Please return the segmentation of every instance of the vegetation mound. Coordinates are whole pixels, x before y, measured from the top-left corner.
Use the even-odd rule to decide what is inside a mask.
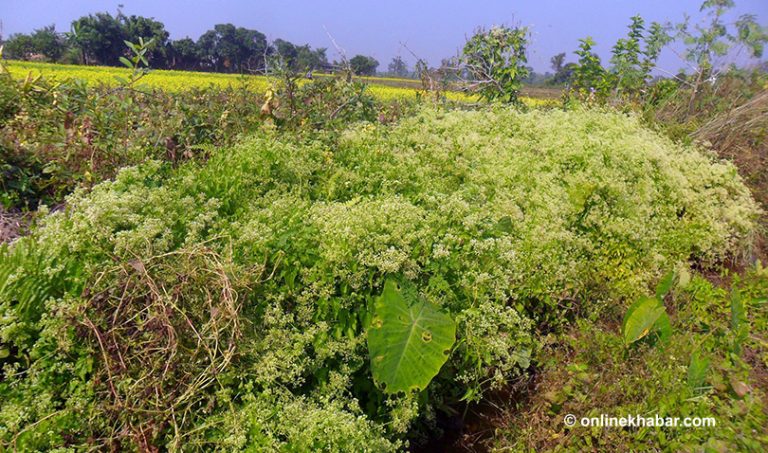
[[[395,449],[440,412],[480,398],[483,392],[525,372],[539,348],[538,332],[560,327],[568,319],[623,307],[671,268],[704,267],[746,250],[759,211],[733,165],[645,130],[636,117],[593,111],[523,113],[499,109],[479,112],[424,112],[393,127],[363,124],[346,133],[334,148],[323,142],[295,143],[265,132],[229,149],[217,150],[206,163],[187,162],[177,168],[155,162],[121,171],[116,179],[70,197],[66,211],[50,214],[32,234],[0,250],[0,335],[4,379],[0,385],[0,439],[6,444],[29,450],[86,444],[100,448],[244,448],[298,451],[379,451]],[[445,361],[430,357],[440,370],[424,389],[419,370],[377,369],[377,357],[369,357],[369,328],[388,324],[388,300],[439,321],[440,344],[451,344]],[[410,391],[393,393],[373,377],[379,375]],[[391,326],[376,333],[376,351],[385,349]],[[417,341],[439,341],[422,325]],[[430,353],[408,344],[403,354]]]

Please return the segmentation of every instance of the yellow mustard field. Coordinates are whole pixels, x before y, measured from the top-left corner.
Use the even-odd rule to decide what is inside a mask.
[[[153,70],[141,80],[141,84],[169,91],[180,91],[193,88],[204,88],[212,85],[220,87],[235,87],[246,85],[255,90],[260,91],[266,90],[271,81],[265,76],[167,70]],[[96,84],[100,83],[109,84],[117,83],[117,77],[127,78],[131,72],[126,68],[98,66],[69,65],[35,62],[17,61],[9,61],[7,65],[10,72],[14,77],[21,78],[41,74],[46,77],[51,77],[65,79],[79,79]],[[376,78],[365,78],[371,92],[377,99],[386,100],[416,98],[418,91],[414,88],[389,86],[376,83]],[[447,98],[454,101],[473,102],[477,100],[472,96],[457,92],[448,92]]]
[[[174,92],[197,88],[205,88],[210,86],[225,87],[240,87],[245,85],[256,91],[264,91],[270,86],[270,79],[265,76],[184,71],[168,70],[152,70],[141,80],[139,84],[168,91]],[[11,74],[17,78],[41,75],[49,78],[64,79],[77,79],[84,80],[91,84],[116,84],[119,78],[127,78],[130,74],[130,69],[117,67],[72,65],[37,62],[17,61],[8,61],[7,66]],[[368,89],[376,98],[384,101],[400,99],[415,99],[420,91],[416,88],[405,86],[390,86],[393,81],[402,81],[404,85],[413,84],[414,80],[373,77],[367,77],[363,79],[368,85]],[[557,100],[522,97],[523,103],[532,108],[553,106],[558,103]],[[478,102],[476,97],[460,92],[447,92],[446,96],[450,101],[465,102]]]

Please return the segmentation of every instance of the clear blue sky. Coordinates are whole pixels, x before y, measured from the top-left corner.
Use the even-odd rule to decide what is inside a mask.
[[[358,53],[372,55],[381,62],[379,70],[384,70],[393,56],[402,55],[409,62],[414,61],[399,43],[404,42],[421,57],[437,65],[441,58],[452,55],[477,26],[490,26],[496,24],[528,24],[532,32],[530,63],[538,71],[548,70],[551,56],[560,52],[568,52],[567,60],[571,61],[579,38],[590,35],[598,42],[598,53],[607,59],[611,44],[625,33],[630,16],[640,14],[648,21],[681,21],[685,12],[697,18],[701,0],[502,0],[472,2],[455,0],[429,1],[378,0],[374,2],[350,1],[264,0],[125,0],[121,1],[55,0],[0,0],[0,19],[4,36],[19,32],[26,32],[54,23],[59,31],[68,31],[70,22],[81,15],[101,11],[115,12],[121,2],[125,13],[152,17],[163,22],[174,40],[187,36],[195,39],[214,24],[227,22],[261,31],[270,39],[283,38],[299,44],[308,43],[316,47],[328,47],[331,59],[336,55],[323,27],[328,30],[350,57]],[[736,14],[751,13],[757,15],[760,23],[768,24],[768,0],[736,0]],[[659,66],[671,72],[683,67],[683,62],[669,50],[662,57]]]

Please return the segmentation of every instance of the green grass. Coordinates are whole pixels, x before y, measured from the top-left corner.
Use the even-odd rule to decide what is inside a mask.
[[[525,404],[515,405],[507,401],[496,431],[496,438],[488,441],[498,451],[563,451],[610,450],[620,445],[623,451],[663,451],[712,452],[735,451],[763,452],[768,444],[768,289],[768,270],[758,264],[742,277],[736,276],[730,289],[718,287],[697,274],[680,283],[666,299],[667,310],[671,312],[673,333],[667,342],[644,342],[628,347],[622,341],[620,329],[621,309],[606,313],[599,321],[583,319],[562,334],[550,335],[540,356],[535,383]],[[640,415],[644,417],[714,417],[715,427],[644,427],[634,428],[565,426],[564,419],[567,413],[580,417],[616,417]],[[742,326],[734,326],[731,307],[735,296],[744,303],[747,316]],[[742,328],[746,333],[743,344],[737,343]],[[702,365],[699,372],[693,372],[692,363]]]

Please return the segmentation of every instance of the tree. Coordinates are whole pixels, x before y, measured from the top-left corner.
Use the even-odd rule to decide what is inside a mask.
[[[399,77],[407,77],[409,73],[407,65],[404,61],[400,56],[395,56],[392,60],[388,66],[388,72],[393,75]]]
[[[371,76],[376,74],[376,70],[380,63],[375,59],[373,57],[361,55],[355,55],[349,62],[351,68],[353,72],[357,75],[364,75]]]
[[[123,39],[132,42],[138,42],[140,37],[151,44],[147,48],[146,58],[148,59],[150,66],[163,67],[167,65],[168,55],[168,43],[169,33],[166,31],[163,23],[150,18],[133,15],[129,17],[121,16],[121,22],[123,29]]]
[[[15,34],[10,37],[8,41],[4,44],[6,55],[11,58],[27,60],[35,56],[42,56],[49,61],[58,61],[67,49],[64,37],[56,32],[54,24],[34,31],[31,35],[21,34]]]
[[[689,103],[689,110],[693,111],[701,85],[707,81],[714,84],[720,72],[725,66],[724,58],[736,46],[746,49],[749,56],[753,58],[761,58],[768,39],[768,27],[764,27],[758,24],[754,15],[743,15],[731,26],[724,21],[724,15],[735,6],[734,0],[705,0],[700,7],[700,12],[706,12],[709,23],[692,27],[688,17],[681,23],[676,25],[677,33],[677,38],[682,40],[687,47],[684,56],[687,61],[691,63],[694,73],[691,84],[691,95]]]
[[[162,67],[167,66],[169,33],[165,29],[164,23],[141,16],[127,16],[119,11],[116,16],[106,13],[97,13],[93,15],[83,16],[72,22],[71,31],[68,35],[70,43],[80,51],[80,59],[83,64],[95,63],[109,65],[119,65],[119,58],[130,55],[124,41],[138,42],[140,37],[146,42],[151,43],[146,50],[146,57],[152,66]]]
[[[288,41],[280,39],[276,39],[273,43],[273,47],[277,55],[282,59],[284,63],[288,68],[295,69],[297,57],[298,57],[298,51],[295,45]]]
[[[579,49],[575,52],[579,57],[578,63],[573,67],[573,87],[578,93],[584,97],[591,97],[596,96],[603,97],[607,95],[608,87],[609,89],[606,70],[602,66],[600,57],[592,50],[595,44],[594,40],[590,36],[580,40],[580,44]]]
[[[209,30],[200,37],[197,43],[202,58],[202,62],[206,67],[215,71],[236,72],[264,70],[265,64],[265,58],[270,52],[266,36],[258,31],[235,26],[231,24],[216,24],[213,30]]]
[[[563,70],[566,54],[563,52],[552,57],[550,61],[551,62],[551,66],[555,74],[559,73]]]
[[[528,40],[528,30],[524,27],[515,27],[497,26],[488,30],[480,29],[465,44],[462,54],[462,62],[472,79],[468,88],[487,100],[498,100],[511,103],[518,103],[522,82],[528,75],[526,48]]]
[[[276,39],[273,43],[274,50],[282,60],[288,70],[295,72],[304,72],[327,67],[328,63],[325,48],[312,49],[308,44],[298,46],[288,41],[280,39]]]
[[[97,13],[93,15],[84,16],[73,21],[70,39],[74,46],[80,49],[82,64],[96,63],[110,65],[115,65],[119,63],[118,58],[122,56],[125,50],[123,27],[120,21],[108,13]]]
[[[616,95],[639,96],[642,90],[652,78],[651,72],[655,65],[661,50],[671,39],[662,25],[655,22],[651,25],[650,30],[646,33],[644,20],[640,15],[632,16],[627,37],[618,40],[613,48],[611,61],[612,67],[608,74],[611,79],[611,84]]]
[[[187,37],[179,40],[171,41],[168,46],[168,67],[175,69],[183,69],[185,70],[198,69],[200,65],[200,53],[195,41]]]
[[[296,61],[296,67],[300,70],[304,71],[311,70],[324,69],[328,67],[329,65],[326,54],[327,50],[326,48],[319,48],[313,49],[307,44],[296,47],[297,52]]]
[[[31,36],[32,45],[35,53],[44,55],[47,60],[57,62],[62,56],[66,50],[66,42],[63,36],[55,31],[55,25],[51,25],[41,29],[35,30]]]
[[[554,85],[560,85],[568,83],[571,79],[575,65],[574,63],[565,63],[566,53],[559,53],[551,58],[551,66],[554,72],[554,74],[550,80],[550,83]]]
[[[28,60],[34,52],[34,47],[31,36],[26,34],[17,33],[11,35],[7,41],[3,44],[5,56],[12,59]]]

